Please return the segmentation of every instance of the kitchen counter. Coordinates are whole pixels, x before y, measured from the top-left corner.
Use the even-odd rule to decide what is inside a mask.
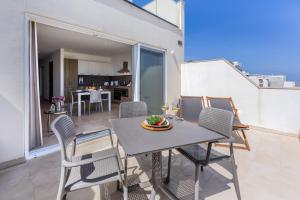
[[[112,92],[112,96],[113,102],[118,103],[120,103],[126,101],[132,101],[132,87],[130,86],[106,86],[108,87],[104,87]]]

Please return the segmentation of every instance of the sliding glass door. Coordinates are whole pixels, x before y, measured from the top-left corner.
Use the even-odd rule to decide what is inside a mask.
[[[140,49],[140,100],[147,103],[148,109],[150,114],[161,114],[161,107],[164,103],[164,73],[165,57],[164,52],[141,46]]]

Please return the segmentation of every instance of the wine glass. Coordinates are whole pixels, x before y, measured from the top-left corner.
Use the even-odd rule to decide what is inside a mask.
[[[173,117],[173,125],[174,123],[177,119],[177,114],[180,109],[177,104],[172,104],[172,111],[174,116]]]
[[[168,104],[164,104],[161,108],[163,112],[163,115],[167,115],[166,114],[169,109],[169,105]]]
[[[177,114],[180,109],[177,105],[173,105],[172,108],[172,109],[174,116],[177,116]]]

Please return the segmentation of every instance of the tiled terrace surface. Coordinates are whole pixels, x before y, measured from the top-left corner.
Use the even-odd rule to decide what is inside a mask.
[[[107,112],[108,108],[107,102],[105,100],[103,103],[104,109],[104,113],[96,112],[94,107],[91,108],[91,115],[88,114],[88,110],[86,107],[86,111],[85,115],[83,114],[81,118],[77,118],[77,113],[76,104],[74,108],[74,112],[72,118],[76,124],[77,125],[78,131],[91,131],[105,128],[110,126],[109,119],[118,117],[118,104],[116,104],[112,103],[112,110],[111,112]],[[55,135],[47,131],[47,117],[43,112],[49,109],[51,105],[47,102],[43,101],[41,103],[42,118],[43,136],[43,143],[44,141],[43,147],[46,147],[58,143],[58,141]],[[55,117],[56,116],[51,116],[51,120],[52,122]]]
[[[242,199],[247,200],[293,200],[299,199],[300,189],[300,144],[298,139],[296,138],[252,130],[248,132],[249,141],[252,148],[251,152],[244,150],[235,149],[236,164],[237,162]],[[59,181],[60,169],[60,153],[59,152],[43,157],[34,159],[26,163],[0,172],[0,200],[55,200]],[[226,162],[219,164],[214,164],[209,167],[205,168],[200,181],[201,183],[200,195],[202,199],[213,200],[232,200],[237,199],[233,185],[230,180],[232,176],[226,169],[228,166]],[[183,200],[193,199],[194,167],[189,161],[179,154],[174,151],[172,163],[172,178],[170,186],[175,193]],[[130,159],[129,163],[131,176],[130,180],[134,182],[141,180],[146,181],[151,171],[151,164],[150,157],[140,156],[142,157]],[[80,120],[74,119],[81,130],[94,129],[109,126],[108,119],[117,115],[116,111],[109,114],[103,113],[84,117]],[[74,200],[94,200],[107,199],[105,193],[105,187],[96,187],[77,191],[69,194],[67,199]],[[100,139],[95,141],[80,145],[78,154],[85,153],[103,148],[108,143],[108,139]],[[130,199],[137,199],[139,200],[148,199],[150,187],[130,193]],[[111,195],[110,200],[121,200],[121,193],[115,190],[115,183],[108,186]],[[168,199],[161,194],[157,199]],[[166,163],[166,157],[164,157],[164,167]],[[220,150],[226,150],[223,148],[217,148]]]

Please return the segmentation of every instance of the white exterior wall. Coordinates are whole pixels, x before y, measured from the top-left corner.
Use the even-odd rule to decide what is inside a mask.
[[[261,125],[264,127],[285,132],[290,133],[300,134],[300,89],[269,89],[260,89],[261,101]]]
[[[187,63],[182,65],[182,82],[181,91],[182,95],[191,96],[213,96],[232,97],[236,106],[239,110],[241,119],[242,120],[253,125],[258,125],[259,119],[259,95],[257,89],[257,87],[242,76],[240,72],[228,66],[224,61],[221,60],[219,61],[189,63]]]
[[[0,14],[0,43],[1,41],[0,50],[0,59],[1,57],[0,68],[1,71],[0,76],[0,125],[1,129],[0,140],[0,163],[9,160],[20,158],[24,156],[24,147],[25,127],[24,114],[25,116],[24,99],[25,94],[24,87],[25,80],[24,55],[24,5],[25,1],[21,0],[12,1],[8,0],[1,1]]]
[[[179,13],[180,6],[179,2],[177,2],[173,0],[153,0],[153,1],[145,5],[143,8],[151,12],[168,21],[178,26],[180,26],[180,18]]]
[[[252,125],[280,131],[296,135],[300,134],[300,89],[283,89],[259,88],[239,71],[224,60],[217,60],[215,61],[188,63],[182,65],[182,95],[201,96],[232,97],[234,102],[240,113],[241,120],[245,123]]]
[[[167,74],[167,96],[169,100],[178,97],[180,90],[180,73],[175,66],[175,60],[170,52],[174,50],[176,58],[179,62],[183,62],[183,48],[178,46],[177,41],[183,39],[183,32],[176,27],[171,25],[148,13],[133,6],[128,3],[121,0],[84,0],[66,0],[62,1],[44,0],[4,0],[1,1],[0,16],[1,25],[0,34],[0,57],[1,61],[0,68],[0,103],[1,114],[0,116],[1,130],[0,139],[1,143],[0,148],[0,163],[11,160],[24,157],[25,155],[25,132],[28,128],[26,124],[26,95],[28,95],[25,90],[26,84],[27,72],[25,61],[28,48],[25,52],[25,33],[26,13],[30,13],[38,18],[42,18],[70,24],[89,29],[118,38],[122,38],[127,41],[131,41],[135,43],[139,42],[152,45],[167,50],[167,64],[166,68]],[[59,81],[63,83],[63,76]]]

